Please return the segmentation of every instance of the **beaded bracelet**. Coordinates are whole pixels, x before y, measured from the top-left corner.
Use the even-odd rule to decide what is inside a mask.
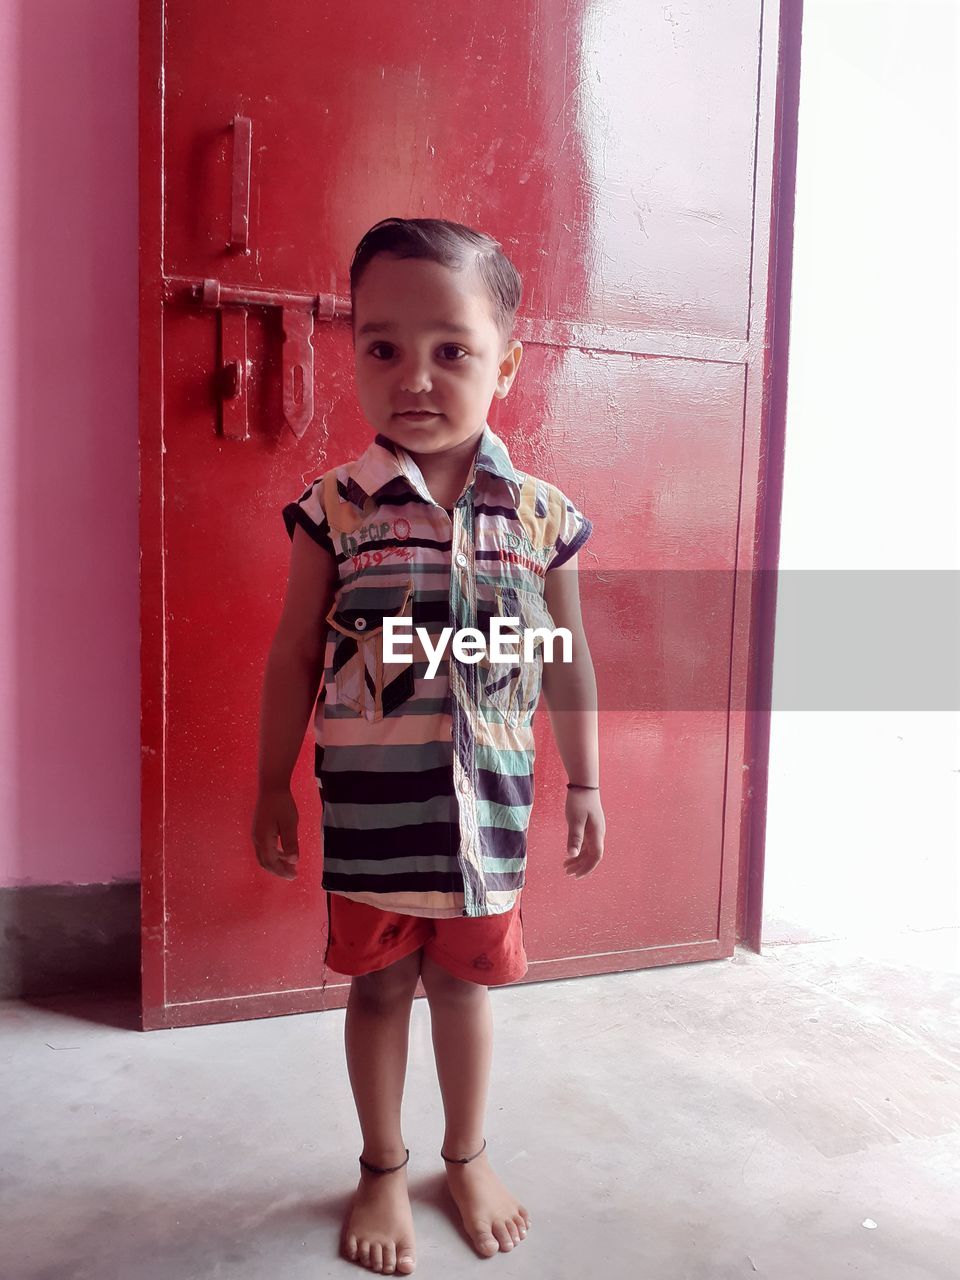
[[[600,786],[591,786],[584,784],[576,784],[569,782],[566,784],[567,788],[586,789],[592,789],[599,790]]]

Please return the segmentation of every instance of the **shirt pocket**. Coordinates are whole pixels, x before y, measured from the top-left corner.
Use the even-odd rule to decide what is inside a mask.
[[[495,709],[509,726],[518,727],[529,723],[538,703],[542,685],[544,637],[535,633],[532,628],[553,629],[553,620],[541,595],[536,592],[510,584],[477,584],[478,628],[485,638],[489,649],[480,662],[480,683],[484,702]],[[504,664],[490,661],[489,652],[491,624],[494,617],[501,619],[500,631],[504,639],[504,651],[513,655]],[[532,650],[530,660],[525,659],[524,633],[530,631]]]
[[[337,704],[370,721],[378,721],[396,712],[414,693],[414,671],[412,659],[403,663],[384,663],[384,619],[391,617],[412,617],[414,585],[411,578],[400,581],[380,584],[353,584],[339,593],[326,618],[334,640],[331,668]]]

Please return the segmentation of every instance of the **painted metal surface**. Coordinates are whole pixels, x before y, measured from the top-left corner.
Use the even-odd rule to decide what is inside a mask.
[[[774,198],[779,6],[752,0],[669,8],[643,0],[562,0],[469,8],[361,3],[142,0],[142,553],[144,1026],[179,1025],[343,1005],[348,981],[334,979],[319,993],[326,912],[320,885],[319,813],[308,737],[295,777],[302,852],[298,881],[273,879],[257,865],[248,834],[255,795],[257,719],[264,662],[281,605],[289,547],[279,509],[320,472],[360,451],[371,438],[353,394],[347,264],[366,227],[388,214],[454,217],[498,236],[525,279],[517,333],[526,349],[512,395],[492,405],[490,421],[519,465],[560,485],[597,528],[580,561],[585,623],[598,674],[607,852],[599,871],[581,882],[562,876],[564,776],[544,708],[538,718],[537,785],[524,916],[531,981],[731,955],[749,803],[751,662],[769,342],[769,250]]]

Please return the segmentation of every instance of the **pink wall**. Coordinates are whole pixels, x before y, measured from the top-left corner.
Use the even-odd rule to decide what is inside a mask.
[[[96,883],[139,876],[138,454],[137,450],[137,0],[0,0],[0,294],[5,300],[0,320],[3,553],[0,557],[0,762],[0,884]]]

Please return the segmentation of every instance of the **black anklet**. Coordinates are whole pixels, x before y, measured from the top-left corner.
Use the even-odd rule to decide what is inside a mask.
[[[372,1164],[367,1161],[360,1155],[359,1159],[360,1164],[366,1169],[371,1172],[380,1174],[392,1172],[404,1167],[409,1162],[409,1149],[405,1148],[406,1154],[406,1159],[396,1166],[390,1167],[380,1167]]]
[[[485,1150],[487,1143],[485,1138],[483,1144],[483,1145],[479,1151],[472,1156],[463,1158],[453,1158],[445,1156],[441,1150],[440,1154],[445,1161],[455,1163],[467,1163],[477,1158]]]

